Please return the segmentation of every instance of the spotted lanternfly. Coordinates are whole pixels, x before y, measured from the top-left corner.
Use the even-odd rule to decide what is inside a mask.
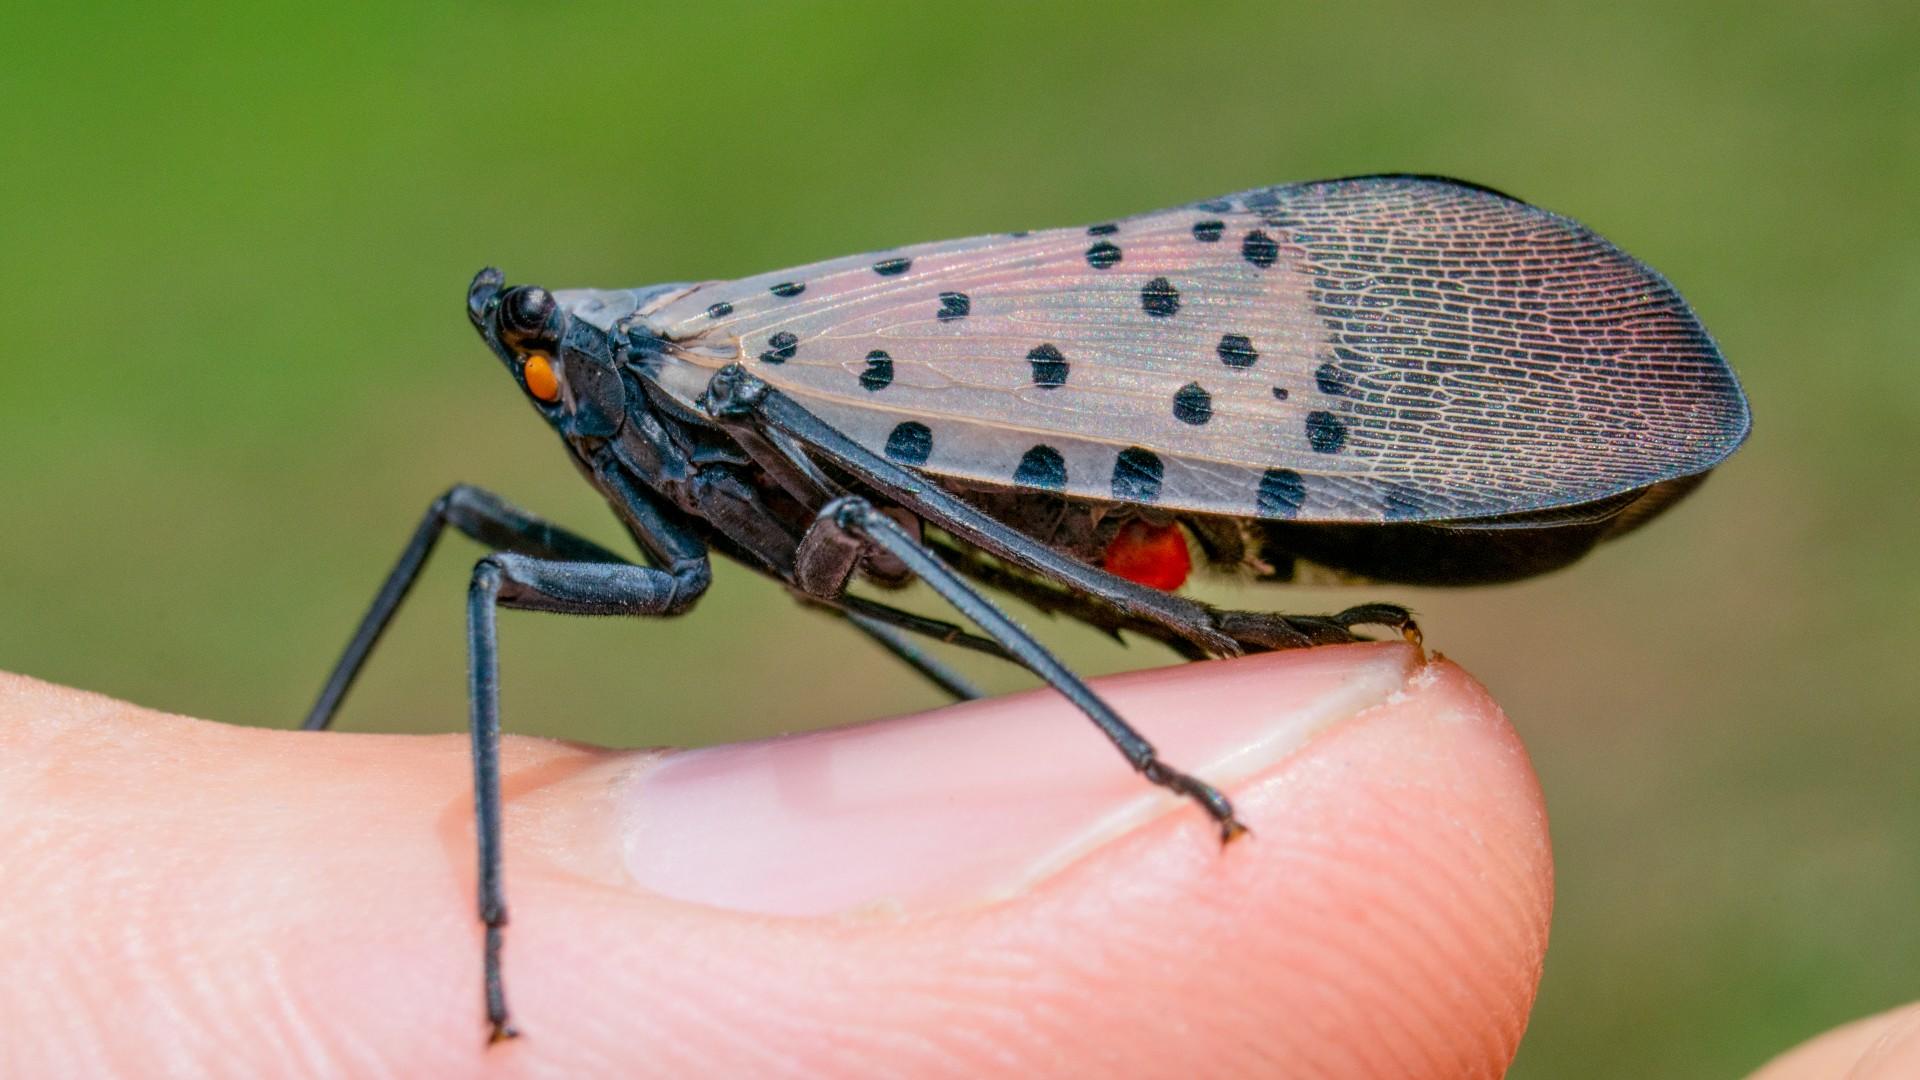
[[[1373,603],[1324,617],[1220,610],[1176,594],[1193,565],[1274,582],[1316,571],[1381,582],[1460,584],[1516,579],[1562,566],[1663,511],[1741,444],[1750,420],[1740,385],[1693,312],[1661,276],[1574,221],[1478,186],[1428,177],[1381,176],[1273,187],[1094,225],[924,244],[732,281],[552,293],[482,270],[468,289],[468,316],[641,548],[640,565],[464,484],[435,500],[330,677],[304,726],[325,728],[446,524],[496,550],[475,565],[469,596],[472,726],[488,1017],[494,1039],[512,1035],[499,974],[502,926],[495,608],[662,617],[685,612],[708,587],[710,550],[785,582],[800,599],[847,621],[958,698],[976,691],[911,641],[920,634],[1022,663],[1068,697],[1149,781],[1198,801],[1229,839],[1241,829],[1223,795],[1158,760],[1150,744],[974,588],[984,583],[1104,629],[1156,638],[1191,658],[1351,641],[1362,623],[1417,633],[1405,608]],[[984,637],[847,591],[854,578],[885,587],[920,578],[984,632]]]

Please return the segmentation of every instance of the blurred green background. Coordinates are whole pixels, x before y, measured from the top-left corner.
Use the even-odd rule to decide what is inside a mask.
[[[1670,275],[1716,333],[1755,402],[1756,437],[1701,493],[1656,526],[1548,580],[1477,591],[1372,590],[1420,609],[1431,641],[1486,680],[1530,742],[1551,803],[1561,885],[1547,978],[1516,1076],[1691,1076],[1738,1073],[1822,1027],[1920,995],[1920,809],[1914,800],[1920,452],[1920,249],[1914,234],[1920,121],[1920,9],[1911,4],[1615,4],[1464,12],[1432,4],[699,4],[292,5],[277,10],[72,4],[10,15],[0,47],[0,454],[0,667],[234,723],[293,724],[426,502],[452,480],[477,481],[613,544],[620,534],[460,314],[468,275],[495,262],[515,280],[611,285],[738,275],[910,241],[1106,218],[1275,181],[1396,170],[1459,174],[1577,216]],[[729,566],[695,614],[668,626],[507,615],[502,624],[509,728],[621,744],[712,741],[932,705],[932,695],[852,634],[799,611],[775,588]],[[462,600],[471,544],[448,542],[341,717],[348,728],[447,732],[464,726]],[[1169,662],[1157,647],[1122,650],[1064,623],[1045,635],[1091,671]],[[1210,598],[1303,611],[1345,605],[1358,593],[1214,590]],[[1001,689],[1027,685],[1019,674],[975,668]]]

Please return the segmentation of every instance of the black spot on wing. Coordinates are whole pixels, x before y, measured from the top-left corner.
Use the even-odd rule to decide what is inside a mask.
[[[732,303],[721,301],[708,306],[705,313],[708,317],[717,319],[731,315],[734,309]]]
[[[1331,396],[1344,396],[1352,389],[1355,379],[1352,373],[1332,362],[1325,362],[1315,372],[1316,385],[1322,393]]]
[[[1042,344],[1031,350],[1027,355],[1032,371],[1032,380],[1037,387],[1052,388],[1064,385],[1068,377],[1070,366],[1059,349],[1051,344]]]
[[[770,286],[769,290],[774,296],[782,298],[790,298],[799,295],[805,291],[806,284],[798,282],[783,282]]]
[[[1344,422],[1330,411],[1314,410],[1307,415],[1305,423],[1309,444],[1316,453],[1331,454],[1339,452],[1346,442],[1347,432]]]
[[[1189,382],[1176,392],[1173,399],[1173,416],[1183,423],[1199,426],[1208,423],[1212,417],[1211,395],[1196,382]]]
[[[1222,336],[1216,350],[1220,360],[1229,367],[1238,369],[1250,367],[1257,361],[1259,356],[1248,336],[1230,333]]]
[[[1222,236],[1224,229],[1224,222],[1217,219],[1209,219],[1195,223],[1192,227],[1192,235],[1198,241],[1208,243],[1217,242]]]
[[[1163,318],[1173,316],[1180,308],[1180,299],[1178,291],[1166,277],[1155,277],[1144,286],[1141,293],[1141,302],[1143,310],[1150,316]]]
[[[1101,241],[1088,248],[1085,255],[1086,260],[1093,268],[1102,270],[1111,268],[1122,260],[1122,251],[1118,246],[1106,241]]]
[[[1272,394],[1275,399],[1279,401],[1286,401],[1290,395],[1289,390],[1285,387],[1276,386],[1271,388]]]
[[[877,275],[885,277],[896,276],[904,273],[911,267],[911,258],[897,257],[879,261],[873,264],[872,269]]]
[[[1263,474],[1257,490],[1255,508],[1258,515],[1264,518],[1293,518],[1297,515],[1305,500],[1305,485],[1303,477],[1299,473],[1289,469],[1271,468]]]
[[[1261,231],[1255,230],[1248,234],[1242,244],[1242,255],[1250,263],[1261,268],[1271,267],[1277,260],[1279,252],[1278,243]]]
[[[779,364],[791,359],[797,354],[797,336],[790,332],[780,331],[770,336],[767,340],[768,349],[760,354],[759,360],[771,364]]]
[[[958,292],[941,292],[939,295],[940,307],[937,313],[938,321],[949,322],[963,318],[970,314],[971,308],[970,298],[967,294]]]
[[[1032,447],[1023,454],[1014,474],[1015,483],[1024,486],[1053,490],[1058,490],[1065,487],[1067,477],[1065,460],[1062,454],[1054,448],[1040,443]]]
[[[1150,450],[1135,446],[1121,451],[1117,456],[1111,479],[1111,492],[1114,499],[1132,503],[1151,503],[1157,501],[1160,495],[1164,476],[1164,465],[1160,458]]]
[[[876,392],[886,388],[892,382],[894,374],[892,357],[886,351],[876,349],[868,353],[865,358],[867,367],[860,375],[859,380],[862,387],[870,392]]]
[[[1098,236],[1105,236],[1117,233],[1119,226],[1113,223],[1107,223],[1090,226],[1087,230],[1089,235]]]
[[[901,464],[912,466],[921,466],[930,458],[933,444],[932,431],[924,424],[913,421],[906,421],[899,424],[891,431],[884,448],[886,457]]]

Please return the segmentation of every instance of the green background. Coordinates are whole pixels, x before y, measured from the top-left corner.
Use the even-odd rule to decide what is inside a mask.
[[[292,724],[426,502],[452,480],[480,482],[611,543],[612,523],[461,317],[464,283],[484,263],[555,286],[729,277],[902,242],[1104,218],[1282,180],[1393,170],[1459,174],[1577,216],[1672,277],[1717,335],[1755,402],[1755,438],[1706,488],[1655,527],[1546,580],[1480,591],[1371,590],[1418,607],[1431,641],[1486,680],[1529,741],[1549,796],[1561,877],[1544,992],[1516,1076],[1729,1075],[1828,1025],[1920,995],[1920,816],[1915,796],[1920,409],[1920,261],[1914,233],[1920,135],[1920,19],[1913,4],[1706,5],[1662,2],[1570,6],[1186,4],[302,5],[268,9],[70,5],[8,15],[0,51],[0,666],[222,721]],[[509,728],[621,744],[717,740],[927,706],[932,696],[851,634],[798,611],[773,587],[727,566],[697,612],[668,626],[508,615],[503,621]],[[472,545],[450,540],[341,717],[349,728],[445,732],[463,727],[461,604]],[[1168,662],[1156,647],[1121,650],[1070,624],[1045,635],[1091,671]],[[1358,593],[1212,590],[1210,598],[1304,611],[1345,605]]]

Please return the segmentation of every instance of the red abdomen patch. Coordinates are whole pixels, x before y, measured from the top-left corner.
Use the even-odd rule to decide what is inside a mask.
[[[1191,560],[1184,534],[1177,524],[1156,525],[1140,520],[1128,521],[1115,536],[1104,553],[1103,566],[1107,571],[1138,584],[1167,591],[1177,590],[1186,580],[1191,570]]]

